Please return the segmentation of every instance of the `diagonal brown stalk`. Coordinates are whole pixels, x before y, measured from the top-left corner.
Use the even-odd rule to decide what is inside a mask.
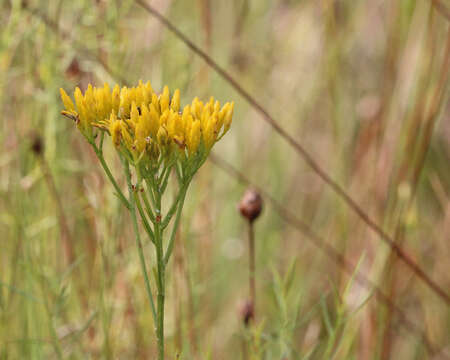
[[[284,129],[254,97],[239,84],[237,80],[222,67],[205,52],[196,45],[180,30],[164,16],[154,8],[142,0],[135,0],[136,3],[157,19],[195,53],[199,56],[224,79],[258,112],[262,115],[262,119],[266,121],[304,160],[317,175],[361,218],[391,249],[417,276],[445,302],[450,305],[450,295],[425,272],[394,240],[391,236],[386,233],[341,186],[315,161],[313,157],[288,131]]]

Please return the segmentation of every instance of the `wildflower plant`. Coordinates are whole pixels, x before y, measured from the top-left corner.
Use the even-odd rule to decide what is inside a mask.
[[[81,133],[93,148],[107,176],[114,187],[118,197],[131,214],[141,266],[155,326],[158,346],[158,359],[164,359],[164,313],[166,269],[171,256],[184,202],[188,188],[195,174],[206,160],[214,144],[226,134],[232,122],[234,103],[227,103],[223,106],[212,97],[205,104],[197,98],[180,110],[180,92],[176,89],[171,96],[167,85],[159,95],[152,88],[149,81],[144,84],[141,80],[136,87],[121,87],[117,85],[111,90],[108,84],[98,88],[89,85],[84,94],[78,87],[74,90],[73,101],[64,90],[60,89],[61,96],[65,109],[62,114],[73,120]],[[105,136],[109,136],[122,164],[128,187],[129,197],[125,197],[103,156],[103,148]],[[155,303],[153,296],[144,253],[138,228],[138,216],[147,234],[154,246],[156,257],[155,277],[157,298]],[[164,207],[164,194],[168,188],[170,173],[174,173],[178,183],[175,190],[175,196],[169,207]],[[173,221],[170,235],[166,238],[166,232]]]

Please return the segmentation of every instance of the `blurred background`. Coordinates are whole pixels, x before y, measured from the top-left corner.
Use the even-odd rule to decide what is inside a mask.
[[[155,336],[129,218],[104,175],[91,148],[70,121],[61,116],[60,86],[71,93],[75,86],[129,84],[150,80],[156,92],[166,85],[181,90],[183,105],[196,96],[206,100],[212,95],[223,102],[235,100],[235,115],[230,133],[213,149],[214,157],[197,173],[187,200],[174,255],[169,266],[166,317],[167,359],[444,359],[450,356],[450,307],[447,299],[428,288],[307,164],[299,153],[224,79],[135,0],[51,0],[1,0],[0,9],[0,359],[155,359]],[[450,61],[450,2],[443,0],[276,0],[199,0],[193,1],[145,0],[225,69],[314,159],[448,295],[450,287],[450,115],[448,80]],[[263,193],[264,210],[254,223],[256,250],[256,318],[246,326],[248,285],[247,224],[236,209],[240,199],[249,185]],[[107,145],[106,157],[121,185],[125,186],[113,148]],[[153,252],[147,239],[144,250],[150,260]]]

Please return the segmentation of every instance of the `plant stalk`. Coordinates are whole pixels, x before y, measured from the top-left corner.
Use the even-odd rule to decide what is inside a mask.
[[[165,272],[163,248],[161,221],[161,194],[158,189],[155,193],[155,203],[157,220],[156,220],[154,228],[156,249],[157,265],[157,286],[158,290],[157,297],[157,324],[156,328],[158,347],[158,360],[164,360],[164,316],[165,294]]]
[[[256,310],[256,301],[255,278],[255,251],[254,230],[253,221],[248,221],[248,230],[249,252],[249,291],[250,299],[253,309],[253,319],[255,318]]]

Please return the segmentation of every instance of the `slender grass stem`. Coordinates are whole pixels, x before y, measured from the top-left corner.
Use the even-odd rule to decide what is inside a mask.
[[[253,221],[248,221],[248,230],[249,252],[249,290],[250,300],[253,307],[253,318],[255,318],[256,312],[256,301],[255,278],[255,249],[254,232],[254,228]]]
[[[42,172],[48,188],[50,193],[53,198],[56,205],[58,220],[60,226],[61,236],[64,254],[64,258],[67,264],[72,264],[75,260],[75,252],[73,246],[74,242],[69,228],[60,193],[57,188],[54,178],[49,165],[46,160],[42,153],[39,157]]]

